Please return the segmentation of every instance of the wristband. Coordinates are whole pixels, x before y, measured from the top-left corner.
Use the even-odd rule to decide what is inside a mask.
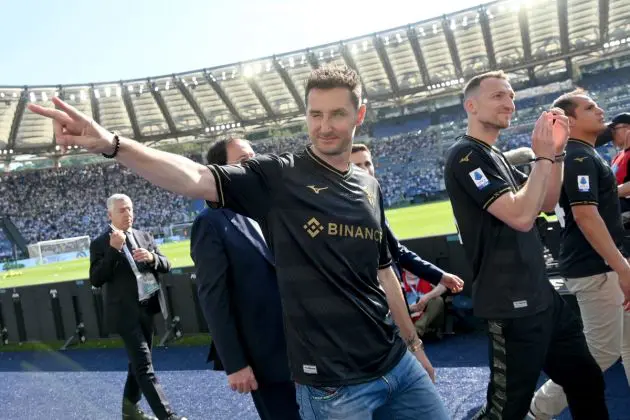
[[[563,162],[565,159],[567,153],[564,150],[564,152],[560,154],[555,156],[555,162]]]
[[[533,160],[536,162],[543,160],[545,160],[551,162],[552,164],[555,163],[554,159],[549,158],[540,156],[541,157],[537,157]]]
[[[114,150],[112,154],[107,154],[103,153],[102,155],[106,158],[110,159],[115,158],[119,150],[120,144],[120,140],[118,134],[114,133],[114,142],[115,140]]]
[[[424,348],[423,342],[419,338],[417,339],[419,340],[415,341],[407,346],[408,350],[414,353],[419,350]]]

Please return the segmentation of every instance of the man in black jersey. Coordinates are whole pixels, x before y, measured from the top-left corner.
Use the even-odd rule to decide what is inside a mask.
[[[529,177],[513,168],[495,145],[501,130],[509,127],[514,107],[514,92],[503,72],[491,72],[471,78],[464,90],[464,104],[468,117],[468,132],[452,146],[446,158],[445,181],[463,244],[473,269],[473,307],[476,315],[487,320],[490,343],[490,377],[486,404],[477,415],[477,419],[522,419],[526,416],[541,370],[564,387],[574,419],[608,419],[605,403],[603,375],[589,351],[577,317],[554,289],[547,278],[541,240],[534,225],[541,210],[551,211],[557,203],[562,181],[562,157],[568,137],[568,121],[560,109],[543,113],[536,123],[532,137],[532,146],[536,161]]]
[[[570,123],[570,136],[566,149],[563,187],[557,212],[562,228],[559,261],[560,274],[565,277],[567,289],[577,297],[586,338],[590,351],[602,370],[606,370],[622,356],[627,376],[630,380],[630,312],[625,312],[622,303],[630,298],[630,267],[623,245],[624,235],[617,189],[617,181],[611,168],[595,149],[596,138],[606,127],[604,123],[604,111],[581,89],[560,96],[552,105],[565,111]],[[536,393],[530,407],[531,417],[538,419],[551,419],[566,407],[567,401],[562,388],[550,379]]]
[[[75,145],[111,157],[160,187],[191,197],[203,198],[214,205],[227,207],[258,222],[274,255],[283,311],[290,368],[297,387],[297,398],[302,418],[353,419],[414,419],[418,418],[445,419],[449,416],[432,383],[433,370],[409,317],[397,279],[393,271],[385,237],[385,221],[381,192],[377,181],[363,170],[355,170],[348,160],[355,130],[363,121],[366,109],[361,100],[361,85],[358,75],[352,69],[321,67],[311,74],[305,89],[306,115],[311,145],[298,154],[262,155],[237,166],[203,166],[183,157],[149,148],[111,133],[86,116],[57,98],[53,102],[61,109],[48,109],[30,103],[29,110],[53,119],[57,143],[65,147]]]

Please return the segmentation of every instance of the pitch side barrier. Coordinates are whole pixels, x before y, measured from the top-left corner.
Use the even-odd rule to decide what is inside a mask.
[[[107,330],[105,314],[103,290],[92,287],[88,280],[66,282],[5,289],[0,289],[0,351],[4,342],[53,341],[64,342],[63,348],[73,345],[78,345],[87,340],[110,337],[116,335]],[[173,269],[169,274],[161,276],[165,286],[167,303],[172,317],[165,322],[158,314],[155,318],[155,331],[163,344],[181,335],[207,332],[207,326],[197,297],[194,270],[192,267]],[[403,244],[427,260],[450,272],[459,275],[466,283],[463,295],[471,296],[471,269],[457,234],[403,240]],[[539,227],[553,254],[557,254],[557,223],[551,223],[547,226]],[[551,283],[575,305],[575,300],[567,291],[561,278],[550,268],[549,273]]]

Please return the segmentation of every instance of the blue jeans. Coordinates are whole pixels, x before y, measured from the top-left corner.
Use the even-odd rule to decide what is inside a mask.
[[[446,409],[426,371],[411,352],[407,352],[400,362],[389,372],[381,377],[366,383],[336,387],[316,387],[296,384],[296,396],[302,420],[391,420],[420,419],[443,420],[449,419]]]

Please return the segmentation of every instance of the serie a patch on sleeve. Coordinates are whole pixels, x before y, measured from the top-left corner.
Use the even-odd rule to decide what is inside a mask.
[[[583,192],[588,192],[590,191],[590,187],[589,176],[587,175],[578,175],[577,178],[578,187],[578,191]]]
[[[484,188],[489,185],[489,181],[487,177],[485,175],[481,168],[477,168],[470,172],[469,173],[469,174],[478,189],[480,190]]]

